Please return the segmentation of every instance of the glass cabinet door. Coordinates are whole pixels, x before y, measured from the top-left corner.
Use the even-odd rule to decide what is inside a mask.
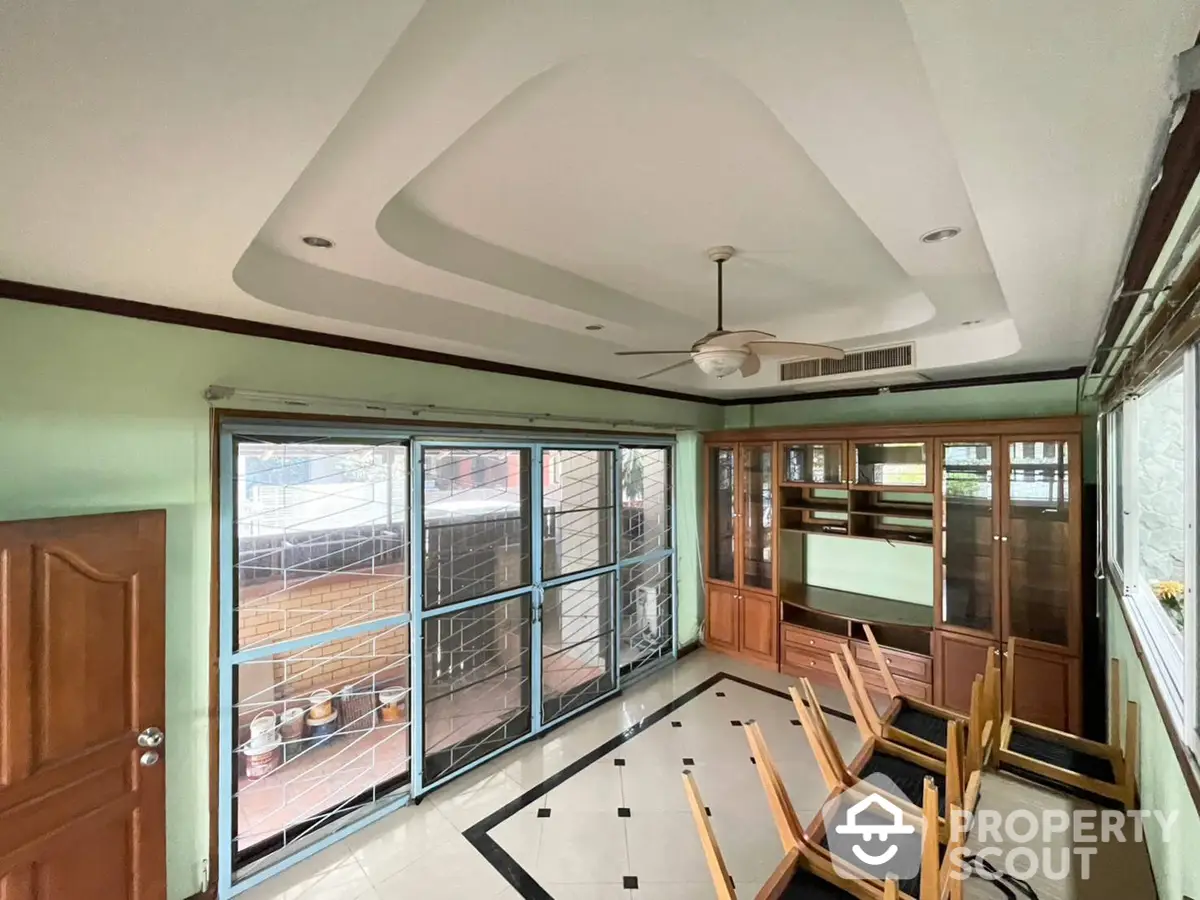
[[[830,485],[845,486],[844,468],[845,446],[843,442],[823,442],[783,443],[782,448],[782,481],[787,484],[802,485]]]
[[[943,624],[992,633],[996,631],[998,535],[999,519],[994,490],[997,481],[998,451],[993,441],[943,442],[941,453],[941,615]]]
[[[1071,548],[1070,467],[1078,461],[1070,459],[1070,442],[1066,439],[1008,440],[1005,445],[1007,503],[1002,523],[1002,543],[1004,547],[1007,584],[1007,632],[1008,636],[1063,646],[1071,646],[1073,596],[1077,563],[1073,565]]]
[[[928,443],[923,441],[910,442],[857,442],[853,443],[854,467],[854,484],[860,487],[883,487],[891,489],[906,489],[925,490],[929,484],[928,471]]]
[[[741,508],[743,545],[742,550],[742,586],[770,591],[774,588],[773,567],[773,444],[760,445],[741,445],[742,484],[742,503]]]
[[[708,578],[731,583],[736,582],[736,519],[735,514],[736,492],[736,469],[735,448],[731,446],[713,446],[708,448],[707,474],[708,530],[707,538]]]

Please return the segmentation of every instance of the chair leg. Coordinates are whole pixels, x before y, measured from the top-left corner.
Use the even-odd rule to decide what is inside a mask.
[[[707,814],[694,779],[689,771],[684,771],[683,776],[684,785],[689,801],[690,808],[697,828],[718,900],[737,900],[730,876],[717,843],[710,819]]]

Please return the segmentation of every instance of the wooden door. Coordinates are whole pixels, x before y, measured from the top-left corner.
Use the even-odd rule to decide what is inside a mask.
[[[1000,443],[994,437],[939,440],[936,445],[937,469],[934,512],[935,576],[935,623],[938,627],[999,642],[1002,638],[1001,605],[1001,507],[1004,493],[1000,477]]]
[[[778,600],[773,596],[743,591],[740,598],[740,651],[744,654],[774,665],[777,661],[777,644],[779,628],[777,614]]]
[[[738,474],[736,445],[709,445],[706,449],[706,491],[705,495],[706,515],[705,569],[707,579],[733,585],[738,583],[738,533],[737,524]]]
[[[737,652],[739,645],[738,625],[739,621],[739,604],[737,591],[730,587],[709,582],[707,586],[706,618],[707,622],[707,644],[715,649],[721,649],[731,652]]]
[[[1065,731],[1079,732],[1082,727],[1081,657],[1082,647],[1081,465],[1079,437],[1073,434],[1006,438],[1001,458],[1003,468],[1001,518],[1002,599],[1001,608],[1004,638],[1014,641],[1016,659],[1005,659],[1005,665],[1016,664],[1012,703],[1014,716]]]
[[[6,523],[0,524],[0,821],[0,898],[7,900],[163,900],[165,896],[165,824],[163,747],[139,747],[139,735],[164,725],[165,517],[157,511]]]
[[[989,653],[994,649],[998,649],[998,644],[987,639],[940,630],[934,632],[934,703],[964,713],[969,712],[972,686],[976,675],[984,674]]]
[[[738,543],[738,587],[774,594],[776,588],[775,522],[776,518],[775,487],[775,445],[771,443],[739,445],[738,499],[737,518],[740,525]]]
[[[1013,702],[1012,709],[1015,717],[1062,731],[1082,734],[1082,708],[1081,663],[1079,659],[1063,653],[1017,642],[1015,648],[1016,660],[1006,654],[1002,664],[1005,668],[1012,667]]]

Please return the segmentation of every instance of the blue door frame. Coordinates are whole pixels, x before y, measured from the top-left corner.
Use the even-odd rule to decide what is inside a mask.
[[[270,419],[244,419],[224,422],[219,437],[219,662],[218,859],[217,884],[220,899],[234,897],[437,788],[619,694],[623,687],[620,655],[622,570],[633,565],[671,560],[671,659],[678,654],[678,570],[675,547],[677,490],[674,439],[615,440],[610,437],[529,440],[528,435],[501,431],[484,438],[477,429],[456,434],[453,430],[404,430],[369,424],[340,425],[286,424]],[[409,612],[242,651],[234,647],[236,535],[235,510],[236,441],[240,436],[269,438],[404,442],[409,449]],[[239,874],[233,870],[233,764],[236,735],[233,723],[235,667],[241,664],[351,636],[398,626],[409,626],[410,648],[409,743],[410,785],[377,801],[375,808],[278,858]],[[424,769],[424,701],[423,624],[442,616],[524,595],[530,595],[531,726],[529,733],[451,773],[426,784]],[[433,448],[517,450],[529,453],[531,575],[530,584],[426,611],[424,607],[424,452]],[[613,674],[613,689],[549,722],[543,722],[543,652],[541,612],[546,589],[606,575],[611,576],[610,611],[613,633],[610,664]],[[612,563],[548,579],[543,579],[543,455],[546,450],[612,451]],[[621,448],[668,449],[671,546],[642,556],[622,559],[620,540],[623,503]]]

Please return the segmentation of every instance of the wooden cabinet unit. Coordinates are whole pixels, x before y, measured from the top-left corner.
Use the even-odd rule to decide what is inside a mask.
[[[738,655],[773,668],[778,665],[778,606],[775,538],[776,504],[776,443],[750,441],[709,445],[706,454],[706,470],[708,523],[705,562],[707,582],[706,642],[711,648]]]
[[[1080,418],[757,429],[706,435],[707,476],[705,569],[708,591],[706,639],[709,646],[793,673],[831,674],[830,653],[846,643],[862,666],[868,686],[883,688],[874,657],[862,640],[861,623],[870,623],[904,692],[966,711],[974,675],[983,671],[989,651],[1015,639],[1014,714],[1053,728],[1081,731],[1082,586]],[[896,585],[866,578],[883,597],[857,592],[857,580],[890,551],[888,545],[909,565]],[[910,567],[923,567],[923,551],[931,568],[918,579]],[[827,554],[821,566],[810,565],[813,553]]]

